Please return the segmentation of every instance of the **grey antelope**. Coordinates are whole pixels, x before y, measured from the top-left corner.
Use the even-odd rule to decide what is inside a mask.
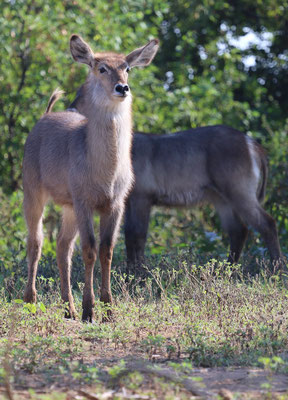
[[[124,208],[124,201],[131,187],[133,179],[131,160],[132,121],[131,109],[132,99],[128,84],[128,72],[131,67],[149,65],[158,50],[158,41],[154,39],[144,46],[135,50],[126,56],[110,52],[93,53],[89,45],[76,35],[72,35],[70,41],[70,50],[75,61],[86,64],[91,68],[83,89],[83,95],[87,119],[78,113],[64,112],[50,112],[54,103],[59,98],[59,93],[54,93],[50,99],[46,112],[33,128],[26,141],[23,164],[24,210],[28,231],[27,255],[28,259],[28,281],[23,298],[27,302],[36,302],[36,289],[35,284],[38,262],[41,254],[42,240],[42,215],[45,204],[51,197],[54,202],[63,206],[63,216],[62,225],[57,242],[57,263],[60,271],[61,287],[61,294],[63,301],[68,303],[67,317],[75,317],[75,311],[70,282],[71,259],[75,239],[79,230],[85,269],[85,282],[83,296],[83,310],[82,319],[92,321],[94,301],[93,282],[93,271],[96,258],[96,247],[93,226],[93,211],[100,213],[100,244],[99,253],[102,277],[101,286],[101,301],[111,304],[110,274],[113,249]]]
[[[132,150],[132,160],[135,177],[135,184],[127,202],[125,216],[125,236],[128,265],[137,265],[143,260],[151,207],[155,205],[171,207],[184,207],[196,205],[200,203],[209,203],[213,205],[219,215],[223,229],[227,232],[230,244],[230,251],[228,261],[232,263],[238,262],[248,231],[247,226],[251,226],[260,233],[268,249],[272,262],[279,267],[284,267],[284,261],[281,253],[275,220],[260,206],[264,199],[268,172],[267,161],[263,148],[252,138],[237,130],[223,125],[191,129],[173,134],[160,135],[136,134],[133,141]]]
[[[186,207],[205,202],[212,203],[215,207],[220,217],[223,228],[228,234],[230,243],[230,252],[228,261],[232,263],[238,261],[248,232],[247,225],[251,226],[260,233],[267,246],[272,260],[275,265],[284,266],[284,262],[281,254],[275,221],[271,216],[264,211],[260,204],[264,200],[268,169],[266,157],[263,148],[253,139],[241,132],[226,126],[221,125],[197,128],[173,134],[157,135],[138,133],[134,134],[132,149],[132,159],[135,178],[133,189],[126,203],[125,222],[125,237],[128,265],[139,265],[143,260],[151,207],[155,205],[170,207]],[[87,111],[83,102],[83,87],[81,87],[71,107],[86,115]]]

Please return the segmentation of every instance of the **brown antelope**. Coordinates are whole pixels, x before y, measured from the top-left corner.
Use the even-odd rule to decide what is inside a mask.
[[[269,251],[271,258],[275,265],[284,266],[284,262],[281,254],[275,221],[271,216],[264,211],[260,204],[264,199],[267,180],[267,160],[263,149],[256,141],[244,134],[225,125],[203,127],[166,135],[155,135],[139,133],[134,134],[132,149],[132,159],[135,178],[133,189],[126,203],[125,220],[125,237],[128,266],[137,265],[143,263],[151,207],[155,205],[170,207],[186,207],[205,202],[212,203],[215,207],[220,217],[223,228],[228,234],[230,243],[230,252],[228,261],[232,263],[238,261],[247,235],[247,226],[250,225],[260,233]],[[83,99],[83,86],[77,93],[76,99],[70,106],[86,116],[87,111]]]
[[[26,141],[23,165],[24,211],[28,229],[27,255],[28,259],[28,281],[23,298],[27,302],[36,302],[36,291],[35,282],[38,262],[41,254],[42,240],[42,216],[44,207],[49,198],[63,206],[63,220],[57,243],[57,261],[60,273],[61,285],[61,294],[63,301],[68,303],[67,317],[75,317],[75,311],[70,283],[71,258],[75,239],[79,230],[85,269],[85,282],[83,296],[83,309],[82,320],[92,322],[94,301],[93,282],[93,271],[96,258],[96,249],[93,225],[93,211],[100,213],[100,244],[99,253],[102,276],[100,301],[111,303],[110,275],[112,254],[117,235],[126,197],[132,185],[133,177],[131,162],[132,121],[131,110],[132,99],[128,84],[128,72],[131,67],[149,65],[158,50],[158,40],[152,40],[144,46],[135,50],[126,56],[110,52],[100,53],[93,53],[90,47],[78,35],[72,35],[70,41],[70,50],[75,61],[86,64],[91,68],[83,89],[83,95],[87,119],[77,113],[65,112],[50,112],[60,93],[54,93],[50,99],[45,115],[37,122]]]

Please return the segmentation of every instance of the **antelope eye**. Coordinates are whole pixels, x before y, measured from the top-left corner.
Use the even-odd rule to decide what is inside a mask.
[[[101,74],[106,72],[106,69],[103,67],[102,66],[99,70]]]
[[[127,67],[126,70],[127,74],[130,70],[130,67]]]

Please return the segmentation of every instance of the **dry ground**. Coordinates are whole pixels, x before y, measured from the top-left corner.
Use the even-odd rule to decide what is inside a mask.
[[[19,300],[20,293],[9,299],[3,291],[0,297],[0,374],[0,400],[6,396],[10,400],[29,399],[33,400],[160,399],[164,400],[201,398],[206,399],[288,399],[288,304],[287,289],[278,276],[265,275],[247,279],[234,270],[211,263],[201,267],[181,262],[177,269],[154,270],[142,285],[127,283],[121,274],[114,276],[113,291],[114,295],[113,318],[109,323],[101,323],[105,307],[97,300],[95,307],[95,324],[80,323],[81,309],[81,295],[79,291],[74,293],[79,316],[76,321],[63,318],[65,305],[61,304],[58,287],[52,287],[50,281],[42,278],[38,281],[39,295],[37,305],[28,305]]]
[[[127,399],[190,399],[197,398],[214,399],[288,399],[288,375],[283,373],[275,373],[260,368],[238,367],[212,367],[208,368],[185,366],[185,358],[179,357],[168,359],[161,349],[154,348],[149,354],[141,347],[137,341],[127,343],[123,346],[116,346],[108,340],[102,340],[87,338],[83,340],[83,347],[79,353],[70,357],[71,368],[59,374],[57,364],[61,365],[61,361],[56,358],[49,360],[49,353],[45,361],[48,366],[51,361],[54,367],[38,368],[36,373],[22,369],[17,371],[17,378],[14,383],[4,383],[0,389],[0,399],[7,397],[9,400],[26,399],[73,400],[90,399],[94,400]],[[83,338],[81,333],[83,326],[81,322],[65,320],[65,336],[69,336],[76,341]],[[94,383],[90,372],[96,367],[100,371]],[[77,379],[75,371],[81,369],[80,365],[85,366],[81,379]],[[89,383],[85,382],[85,374]]]

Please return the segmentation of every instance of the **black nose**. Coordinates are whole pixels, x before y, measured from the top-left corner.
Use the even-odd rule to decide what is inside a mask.
[[[127,92],[129,91],[129,86],[127,85],[117,84],[115,87],[115,91],[123,95]]]

